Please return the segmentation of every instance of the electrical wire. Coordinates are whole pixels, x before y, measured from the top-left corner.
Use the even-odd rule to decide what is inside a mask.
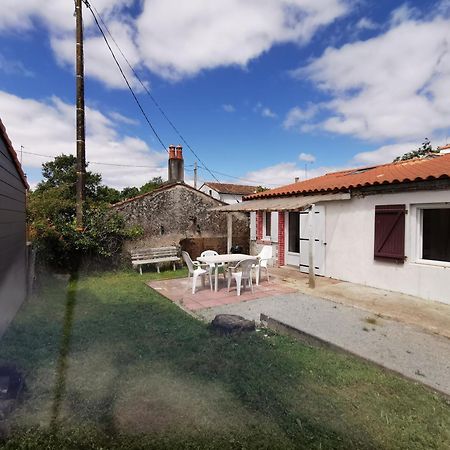
[[[90,11],[94,19],[95,23],[101,34],[111,54],[138,106],[155,135],[166,151],[167,149],[148,118],[145,112],[129,82],[120,64],[117,59],[99,22],[100,20],[109,36],[135,77],[161,114],[186,146],[200,163],[199,168],[205,170],[219,183],[221,183],[219,179],[213,174],[216,173],[231,178],[243,181],[259,184],[268,184],[245,179],[210,169],[206,165],[201,159],[175,125],[165,112],[154,96],[153,96],[120,47],[100,14],[94,5],[87,0],[82,0]]]
[[[205,170],[219,183],[220,183],[219,179],[214,175],[213,171],[209,169],[190,145],[156,100],[131,64],[123,52],[98,11],[93,4],[91,5],[87,0],[83,0],[88,8],[91,12],[99,29],[101,32],[116,62],[120,69],[120,66],[112,51],[104,33],[99,24],[96,16],[98,16],[108,34],[123,58],[132,72],[154,104],[175,132]],[[122,76],[124,72],[121,70]]]
[[[244,178],[235,176],[218,171],[214,170],[211,170],[214,172],[220,175],[231,178],[256,184],[257,185],[267,185],[278,186],[277,184],[271,183],[264,183],[253,180],[251,180]]]
[[[109,166],[125,167],[138,168],[148,168],[157,169],[161,169],[163,168],[159,166],[141,165],[128,165],[124,164],[108,163],[92,161],[87,161],[88,164],[102,165]],[[46,155],[32,152],[24,151],[22,149],[22,153],[37,156],[48,158],[55,158],[55,155]]]
[[[139,108],[145,119],[148,124],[156,137],[166,152],[169,152],[166,146],[160,137],[143,108],[124,72],[113,51],[103,30],[99,23],[96,15],[91,7],[90,3],[86,0],[82,0],[91,13],[98,28],[112,56],[126,84]]]

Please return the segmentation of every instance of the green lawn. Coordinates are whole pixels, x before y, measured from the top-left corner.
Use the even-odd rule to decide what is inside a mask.
[[[389,374],[353,358],[328,350],[308,347],[288,338],[262,331],[236,337],[219,337],[212,334],[206,325],[189,316],[143,283],[158,274],[138,275],[132,272],[84,276],[67,284],[52,278],[44,280],[38,294],[26,304],[0,343],[0,360],[16,363],[26,375],[27,390],[23,401],[10,419],[11,437],[3,446],[7,448],[108,448],[188,448],[285,449],[296,448],[335,449],[372,448],[437,449],[450,448],[450,406],[444,399],[420,386]],[[179,272],[166,271],[160,277],[180,276]]]

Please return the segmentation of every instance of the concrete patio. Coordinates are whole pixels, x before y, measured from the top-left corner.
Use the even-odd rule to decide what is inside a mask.
[[[229,293],[221,278],[219,292],[212,292],[208,286],[199,288],[196,294],[191,293],[192,280],[187,278],[152,282],[147,284],[189,312],[207,321],[212,320],[216,314],[237,314],[259,322],[262,317],[269,317],[275,329],[287,327],[303,336],[351,353],[421,383],[450,396],[450,386],[448,378],[450,355],[450,305],[429,301],[406,295],[322,277],[317,277],[315,290],[308,287],[308,276],[292,268],[272,268],[270,282],[264,281],[254,288],[254,294],[248,288],[238,298],[234,285]]]
[[[160,293],[172,301],[178,304],[188,311],[196,311],[207,308],[210,308],[260,299],[266,297],[274,297],[285,294],[298,292],[295,288],[280,280],[261,281],[259,286],[254,285],[254,290],[253,294],[249,288],[243,289],[238,297],[234,280],[229,293],[224,279],[220,276],[218,292],[211,291],[208,282],[205,287],[198,281],[197,291],[193,295],[191,291],[192,287],[192,278],[184,278],[149,282],[147,285]]]

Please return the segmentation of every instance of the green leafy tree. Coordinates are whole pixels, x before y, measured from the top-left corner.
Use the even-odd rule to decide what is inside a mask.
[[[162,185],[163,184],[163,180],[160,176],[158,177],[154,177],[148,182],[141,186],[140,190],[139,190],[141,194],[147,193],[152,191],[156,189]]]
[[[42,164],[42,172],[43,180],[37,186],[36,191],[44,192],[51,188],[58,188],[61,193],[71,197],[75,196],[76,190],[77,175],[76,170],[76,159],[74,155],[62,155],[55,157],[55,160]],[[86,171],[85,183],[86,185],[86,198],[96,199],[97,191],[101,184],[101,174]]]
[[[121,199],[122,200],[127,200],[127,199],[135,197],[140,194],[140,192],[139,188],[135,187],[124,187],[120,193]]]
[[[142,232],[139,228],[127,228],[123,218],[107,206],[121,196],[118,190],[101,185],[101,175],[90,172],[86,172],[86,201],[84,205],[84,228],[82,232],[77,231],[75,218],[76,206],[75,196],[76,188],[76,174],[73,156],[61,155],[53,161],[43,164],[43,181],[39,183],[35,191],[29,194],[27,210],[30,233],[38,252],[39,262],[59,270],[75,270],[82,264],[96,264],[100,267],[107,267],[109,263],[117,263],[124,240],[134,238]]]
[[[437,149],[433,149],[430,140],[426,137],[422,145],[418,149],[408,152],[401,156],[395,158],[393,162],[408,160],[416,158],[423,158],[433,154],[437,154],[441,151]]]

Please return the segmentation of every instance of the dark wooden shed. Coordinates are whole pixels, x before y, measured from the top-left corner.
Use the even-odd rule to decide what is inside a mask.
[[[26,296],[27,286],[26,212],[26,192],[29,187],[25,176],[2,121],[0,120],[0,337],[20,307]]]

